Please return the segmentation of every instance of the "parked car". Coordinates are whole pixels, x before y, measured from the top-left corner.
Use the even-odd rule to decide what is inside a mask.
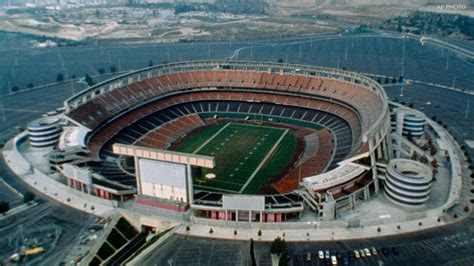
[[[388,257],[390,253],[390,249],[386,247],[382,247],[381,251],[382,249],[382,254],[387,257],[387,255]]]
[[[378,254],[377,250],[374,246],[373,248],[372,246],[371,251],[374,256],[377,256]]]
[[[354,252],[355,258],[359,259],[361,257],[360,254],[358,250],[354,250]]]
[[[363,258],[367,257],[366,256],[366,255],[362,249],[359,249],[360,256]]]
[[[330,258],[330,253],[327,249],[325,252],[325,258],[328,259]]]
[[[332,265],[337,265],[337,260],[336,256],[332,255],[334,256],[331,256],[331,259]]]
[[[399,249],[398,247],[394,246],[393,248],[392,246],[392,251],[394,255],[398,256],[400,254]]]
[[[321,250],[319,250],[318,253],[319,259],[324,259],[324,252]]]
[[[306,254],[306,259],[309,263],[311,260],[311,254],[312,253],[308,252]]]
[[[369,249],[367,247],[366,249],[365,247],[364,252],[367,257],[370,257],[372,255]]]

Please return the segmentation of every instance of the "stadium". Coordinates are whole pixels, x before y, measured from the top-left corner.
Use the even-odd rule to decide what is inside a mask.
[[[240,264],[241,254],[248,254],[248,240],[252,239],[266,252],[270,242],[279,236],[289,244],[294,264],[303,264],[309,254],[318,257],[318,250],[343,251],[373,246],[380,250],[388,246],[400,246],[400,256],[364,258],[366,262],[411,260],[420,261],[419,254],[430,254],[429,261],[449,261],[443,255],[446,250],[459,257],[473,255],[462,245],[453,250],[452,244],[471,239],[468,233],[473,192],[464,150],[471,140],[468,109],[472,95],[456,88],[466,88],[467,79],[456,75],[456,86],[447,87],[454,63],[463,66],[453,54],[449,59],[449,72],[441,76],[447,67],[420,67],[420,58],[431,57],[442,52],[429,44],[422,47],[417,41],[406,41],[411,60],[402,83],[398,76],[397,53],[389,48],[370,54],[382,39],[388,48],[402,46],[402,40],[382,37],[354,38],[354,63],[339,66],[338,55],[312,52],[322,47],[345,47],[351,39],[336,37],[334,41],[303,42],[290,45],[297,56],[300,45],[310,58],[298,59],[299,65],[264,61],[285,57],[284,50],[277,55],[265,47],[260,49],[258,58],[241,55],[241,59],[263,61],[187,61],[169,64],[162,57],[162,64],[134,71],[147,64],[134,64],[133,58],[121,59],[131,65],[122,72],[94,79],[100,82],[89,87],[79,80],[4,97],[5,111],[8,123],[4,127],[6,143],[2,151],[5,159],[4,177],[15,184],[16,178],[42,198],[49,200],[58,208],[68,211],[64,216],[82,226],[84,222],[69,213],[110,218],[109,229],[115,227],[116,222],[126,220],[140,233],[138,239],[159,238],[165,231],[170,238],[158,248],[146,249],[161,257],[160,266],[172,257],[184,265],[220,258]],[[101,250],[109,240],[97,242],[84,260],[105,259]],[[135,54],[147,58],[154,49],[140,46]],[[113,246],[114,256],[122,256],[124,249]],[[193,45],[179,46],[194,55]],[[36,219],[45,207],[30,214]],[[101,47],[97,50],[90,58],[99,58]],[[119,54],[128,55],[129,48],[122,48]],[[266,257],[258,253],[261,263]],[[136,241],[130,240],[128,246],[135,245]],[[78,227],[71,227],[74,236]],[[222,53],[217,58],[230,56]],[[186,59],[211,58],[206,56]],[[465,147],[459,145],[466,139]]]
[[[458,146],[447,130],[427,117],[424,113],[388,100],[384,88],[376,81],[362,74],[342,70],[305,65],[254,61],[211,60],[163,64],[127,73],[86,88],[65,100],[63,106],[28,124],[27,129],[8,142],[4,154],[7,163],[18,176],[45,195],[73,208],[101,217],[124,217],[143,232],[159,232],[174,227],[178,234],[245,240],[257,236],[260,240],[269,241],[289,230],[293,233],[283,237],[289,241],[366,238],[400,234],[447,225],[452,221],[451,212],[463,207],[460,198],[467,181]]]
[[[379,84],[364,76],[346,71],[308,66],[258,62],[203,61],[161,65],[137,71],[96,85],[66,100],[64,117],[68,122],[59,141],[59,147],[51,158],[58,171],[63,173],[69,186],[108,200],[123,201],[134,199],[137,204],[183,212],[191,207],[197,216],[216,219],[270,222],[296,219],[306,204],[319,217],[330,220],[335,219],[337,210],[353,208],[358,200],[367,200],[380,189],[375,162],[391,159],[390,118],[386,94]],[[212,160],[213,167],[184,163],[184,169],[172,169],[176,161],[151,157],[149,153],[164,151],[162,158],[184,156]],[[77,169],[85,169],[87,178],[78,178]],[[192,182],[182,182],[189,177]],[[163,162],[156,165],[153,160]]]

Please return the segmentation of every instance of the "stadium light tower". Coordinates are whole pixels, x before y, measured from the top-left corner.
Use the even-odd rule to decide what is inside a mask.
[[[468,116],[470,104],[470,99],[469,101],[468,99],[466,108],[465,113],[465,119],[468,119]]]
[[[405,63],[405,36],[402,36],[403,43],[402,54],[401,72],[401,76],[404,77]],[[404,83],[404,81],[403,80],[401,85],[400,92],[400,97],[403,97]]]
[[[3,104],[4,103],[0,102],[0,109],[2,116],[3,123],[6,124],[6,118]]]
[[[449,51],[448,50],[446,54],[447,54],[446,62],[445,69],[446,70],[448,70],[449,62]]]

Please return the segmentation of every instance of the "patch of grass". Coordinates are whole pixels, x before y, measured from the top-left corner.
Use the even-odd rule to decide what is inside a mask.
[[[215,124],[217,125],[212,125],[207,127],[196,135],[182,143],[176,148],[176,150],[182,152],[191,153],[195,150],[204,142],[208,139],[224,126],[224,124]]]

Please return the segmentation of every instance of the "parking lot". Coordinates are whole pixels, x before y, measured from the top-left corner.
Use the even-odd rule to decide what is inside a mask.
[[[287,256],[289,265],[326,265],[330,264],[330,260],[318,258],[318,250],[329,250],[332,256],[337,252],[342,255],[338,261],[338,265],[344,265],[344,257],[348,258],[347,251],[375,247],[379,255],[356,259],[348,259],[349,265],[443,265],[447,264],[456,265],[472,265],[474,261],[474,227],[468,225],[471,221],[460,223],[450,227],[437,229],[416,233],[378,239],[366,239],[354,241],[310,242],[287,243]],[[220,240],[201,238],[192,238],[180,235],[173,235],[165,242],[141,261],[141,265],[164,265],[170,263],[174,265],[251,265],[250,241],[242,241]],[[253,243],[255,256],[258,265],[271,265],[270,248],[270,243],[258,242]],[[390,250],[387,255],[383,255],[382,248],[386,248]],[[396,247],[398,255],[393,252],[392,247]],[[307,261],[308,251],[311,255],[311,260]]]
[[[402,62],[405,66],[404,70],[406,78],[437,83],[450,86],[456,75],[456,87],[472,91],[474,65],[459,58],[437,47],[429,45],[422,46],[418,40],[405,40],[405,60],[402,60],[403,48],[402,39],[391,36],[324,36],[324,37],[270,40],[255,42],[186,43],[107,46],[87,46],[40,49],[24,49],[0,48],[3,55],[0,59],[0,93],[6,93],[14,86],[24,90],[29,84],[38,85],[56,82],[57,74],[62,73],[65,79],[76,77],[82,77],[86,74],[96,75],[103,71],[108,74],[112,65],[119,71],[127,71],[147,67],[151,59],[154,64],[192,60],[224,59],[277,61],[280,59],[286,62],[322,66],[382,75],[398,76],[402,74]]]

